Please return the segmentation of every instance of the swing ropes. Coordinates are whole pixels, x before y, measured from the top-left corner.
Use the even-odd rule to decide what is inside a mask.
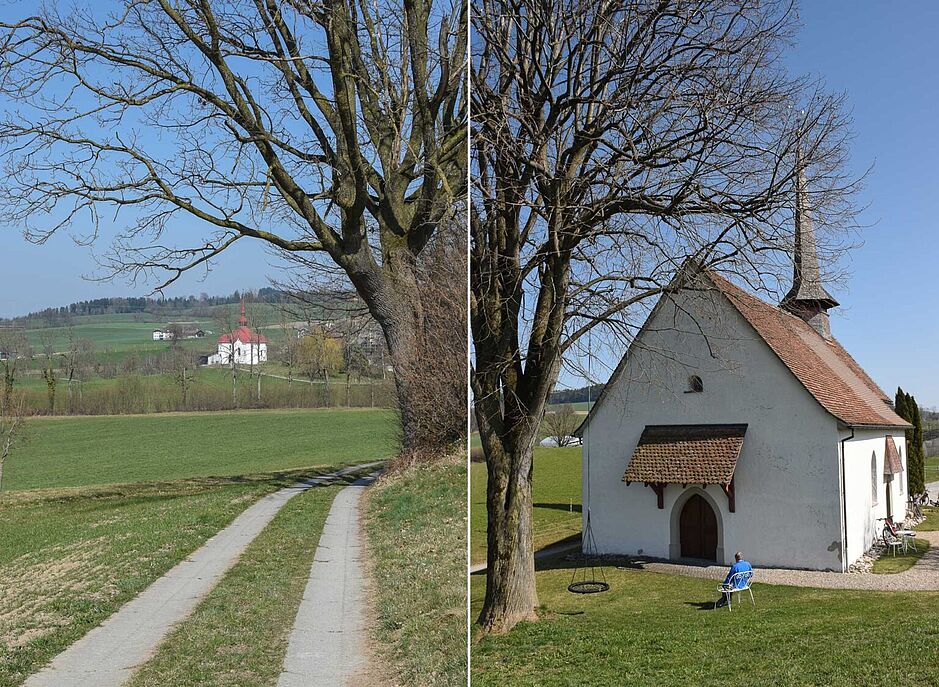
[[[589,422],[585,422],[583,435],[586,488],[586,510],[581,541],[582,556],[578,564],[574,566],[570,583],[567,588],[570,593],[585,594],[598,593],[608,591],[610,586],[605,577],[602,566],[597,565],[596,544],[591,525],[590,500],[591,483],[590,468],[590,459]],[[588,420],[592,407],[592,360],[592,331],[588,332],[587,361],[587,404]]]

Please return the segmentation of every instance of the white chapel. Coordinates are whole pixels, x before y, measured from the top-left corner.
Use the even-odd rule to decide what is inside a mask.
[[[583,510],[589,553],[633,555],[670,559],[689,558],[729,564],[740,549],[754,565],[844,571],[870,547],[886,516],[900,523],[905,517],[907,497],[905,429],[910,425],[893,411],[889,398],[831,334],[828,311],[839,304],[822,285],[813,226],[805,202],[804,179],[799,175],[796,198],[793,286],[778,306],[761,300],[715,272],[688,267],[677,292],[660,298],[577,433],[583,440]]]

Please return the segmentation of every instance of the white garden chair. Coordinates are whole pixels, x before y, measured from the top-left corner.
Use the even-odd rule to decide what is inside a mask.
[[[902,546],[903,552],[906,553],[909,547],[913,547],[914,551],[918,551],[915,542],[915,532],[911,530],[897,528],[889,519],[885,519],[884,532],[884,542],[888,549],[895,555],[897,550]]]
[[[751,602],[755,607],[755,602],[752,591],[751,586],[754,570],[736,572],[727,583],[721,583],[718,587],[718,591],[726,597],[728,610],[732,611],[732,594],[745,591],[749,592]],[[715,602],[715,610],[717,606],[717,602]]]

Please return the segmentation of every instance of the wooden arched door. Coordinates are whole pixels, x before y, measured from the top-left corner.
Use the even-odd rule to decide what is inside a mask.
[[[685,503],[680,514],[679,525],[681,556],[685,558],[693,558],[716,561],[718,538],[716,515],[707,500],[698,494],[694,494]]]

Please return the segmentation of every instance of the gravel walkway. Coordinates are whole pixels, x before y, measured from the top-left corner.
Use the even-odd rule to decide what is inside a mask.
[[[906,571],[894,574],[850,573],[823,572],[819,571],[757,568],[754,582],[761,583],[818,588],[887,591],[939,591],[939,531],[928,532],[921,532],[916,535],[930,541],[930,549],[915,565]],[[629,566],[655,572],[710,579],[721,581],[726,574],[727,566],[699,566],[665,562],[636,560]]]

